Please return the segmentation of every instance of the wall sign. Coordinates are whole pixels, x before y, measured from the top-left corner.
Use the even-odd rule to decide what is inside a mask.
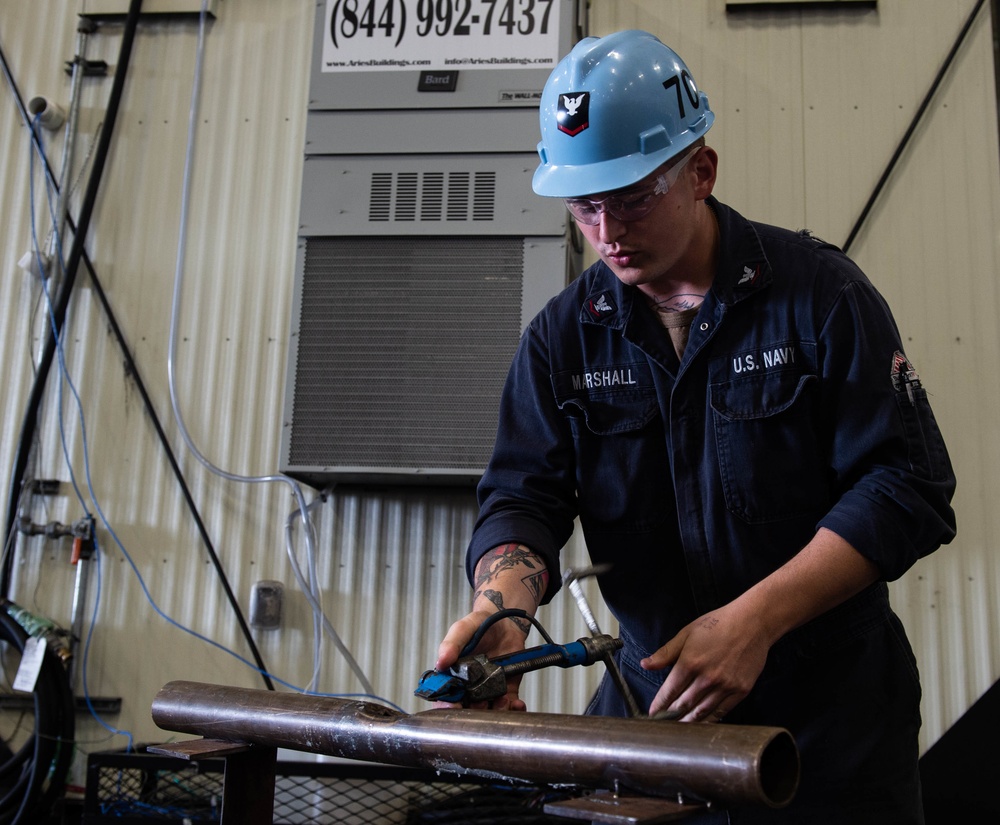
[[[322,72],[335,72],[414,69],[468,70],[502,68],[551,68],[558,62],[560,21],[567,0],[326,0],[325,30],[322,57]]]

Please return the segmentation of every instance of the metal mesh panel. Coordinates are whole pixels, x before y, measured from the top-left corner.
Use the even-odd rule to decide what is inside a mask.
[[[542,813],[545,800],[564,796],[546,788],[489,783],[475,778],[458,780],[426,771],[357,764],[277,762],[273,822],[277,825],[410,825],[487,822],[497,825],[530,825],[534,823],[565,823],[571,820]],[[192,762],[138,753],[91,754],[88,760],[88,783],[84,817],[85,825],[189,821],[193,823],[220,822],[223,793],[224,761],[216,759]]]
[[[288,463],[292,466],[356,466],[378,468],[447,468],[480,471],[488,460],[495,435],[497,407],[501,388],[520,335],[524,260],[523,239],[514,237],[337,238],[308,238],[306,245]]]

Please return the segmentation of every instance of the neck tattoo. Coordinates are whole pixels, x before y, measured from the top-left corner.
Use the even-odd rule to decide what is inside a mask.
[[[679,293],[665,297],[658,296],[651,298],[651,303],[654,309],[659,313],[683,312],[690,309],[700,306],[704,299],[704,294],[692,293]]]

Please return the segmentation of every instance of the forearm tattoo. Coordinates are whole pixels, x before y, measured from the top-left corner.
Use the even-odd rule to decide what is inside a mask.
[[[548,577],[548,572],[543,570],[525,576],[520,580],[531,593],[536,605],[541,601],[547,587]]]
[[[492,584],[499,573],[522,566],[527,567],[531,572],[521,578],[521,582],[529,590],[536,606],[540,602],[548,584],[548,570],[539,565],[537,557],[529,550],[522,545],[511,543],[496,548],[484,556],[478,567],[475,583],[474,599],[481,595],[487,598],[497,606],[498,610],[503,609],[503,601],[501,593],[493,589],[487,589],[488,585]],[[519,626],[526,632],[530,627],[530,623],[518,621]]]

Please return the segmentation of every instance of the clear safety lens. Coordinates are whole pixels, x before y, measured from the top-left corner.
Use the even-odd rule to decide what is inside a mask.
[[[650,213],[674,184],[684,166],[700,147],[696,146],[671,168],[661,173],[651,182],[638,185],[601,199],[571,198],[565,200],[566,208],[576,220],[585,225],[593,226],[599,223],[602,212],[606,212],[617,220],[627,223],[641,219]]]

